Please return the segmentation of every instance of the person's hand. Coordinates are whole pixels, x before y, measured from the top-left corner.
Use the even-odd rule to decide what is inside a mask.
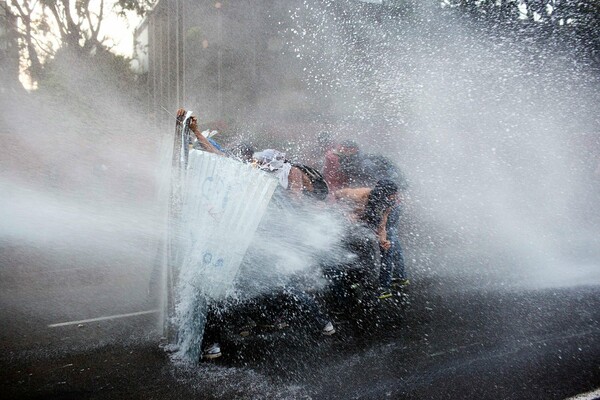
[[[388,250],[391,248],[391,242],[389,240],[385,239],[380,242],[380,246],[382,249],[387,251]]]
[[[185,116],[186,112],[187,111],[183,108],[179,108],[177,111],[176,115],[177,117],[177,125],[181,124],[181,121],[183,121],[183,117]]]
[[[189,128],[194,132],[196,132],[198,128],[197,122],[197,118],[194,116],[193,115],[190,119]],[[177,116],[178,118],[183,117],[185,117],[186,113],[186,110],[183,108],[181,108],[177,110]]]
[[[197,132],[198,128],[197,122],[197,118],[194,116],[193,115],[190,119],[189,127],[193,132]]]

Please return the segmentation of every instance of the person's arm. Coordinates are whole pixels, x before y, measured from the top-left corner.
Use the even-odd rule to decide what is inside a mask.
[[[299,197],[303,194],[304,185],[303,184],[303,174],[300,169],[296,167],[291,167],[288,177],[288,188],[291,193]]]
[[[198,127],[197,122],[197,117],[191,117],[190,124],[190,128],[195,135],[198,141],[204,150],[208,152],[216,154],[222,156],[226,156],[226,154],[221,151],[214,146],[201,132]]]
[[[350,193],[349,192],[348,193],[349,189],[340,189],[338,190],[332,190],[333,198],[337,201],[349,198]]]
[[[364,208],[367,202],[369,194],[371,190],[370,188],[346,188],[342,189],[338,189],[333,192],[334,199],[337,201],[347,202],[352,203]]]
[[[204,137],[198,127],[197,118],[193,116],[190,118],[190,122],[189,126],[191,131],[193,132],[203,149],[208,152],[223,156],[227,156],[210,143],[206,137]],[[185,115],[186,111],[183,109],[179,109],[177,113],[178,117]]]

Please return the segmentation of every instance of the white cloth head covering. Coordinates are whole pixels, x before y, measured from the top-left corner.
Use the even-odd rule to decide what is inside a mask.
[[[281,186],[287,189],[289,183],[288,178],[292,165],[288,162],[285,161],[285,153],[283,153],[273,149],[267,149],[254,153],[253,158],[257,161],[260,168],[267,171],[272,172],[276,175]]]
[[[261,169],[272,171],[282,168],[285,162],[285,153],[283,153],[273,149],[266,149],[259,152],[254,153],[253,157],[258,163]]]

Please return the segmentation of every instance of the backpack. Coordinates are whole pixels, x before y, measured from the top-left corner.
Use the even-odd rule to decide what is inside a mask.
[[[324,200],[328,197],[329,191],[328,186],[322,174],[314,168],[306,165],[298,164],[293,164],[293,166],[301,170],[310,180],[312,184],[313,188],[312,192],[304,192],[319,200]]]

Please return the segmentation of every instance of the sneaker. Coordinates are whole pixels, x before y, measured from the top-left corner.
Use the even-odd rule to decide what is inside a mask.
[[[410,285],[410,281],[407,279],[393,278],[391,283],[393,287],[400,288]]]
[[[325,335],[329,336],[334,334],[336,331],[331,321],[330,321],[323,327],[322,332],[322,334]]]
[[[202,354],[203,359],[214,359],[219,357],[223,355],[222,354],[218,343],[214,343],[208,347],[203,351],[203,356]]]

